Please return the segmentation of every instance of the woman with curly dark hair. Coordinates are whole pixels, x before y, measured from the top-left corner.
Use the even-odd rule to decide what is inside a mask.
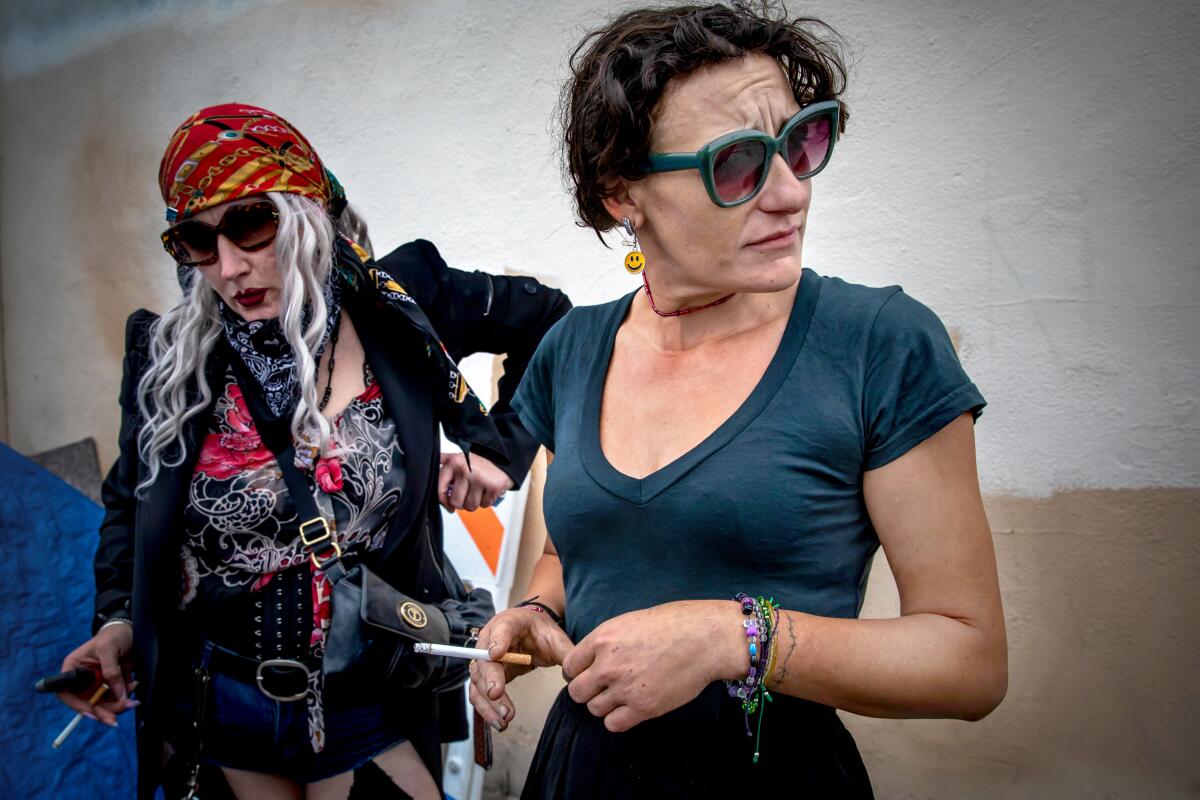
[[[527,589],[532,602],[497,615],[480,635],[495,656],[510,649],[534,653],[538,663],[560,662],[569,683],[549,713],[523,797],[732,797],[776,788],[793,797],[871,797],[871,786],[859,754],[834,709],[881,717],[984,717],[1001,701],[1007,682],[1006,642],[993,548],[976,475],[973,423],[986,402],[960,365],[946,331],[934,313],[898,289],[857,286],[801,267],[801,249],[817,175],[828,165],[845,120],[845,70],[831,30],[815,20],[791,19],[777,6],[740,4],[633,10],[587,36],[575,52],[564,104],[565,151],[580,218],[600,234],[617,228],[632,248],[624,265],[643,285],[618,301],[571,311],[542,341],[514,401],[526,427],[555,455],[544,494],[549,541]],[[479,661],[471,667],[473,705],[498,730],[510,724],[515,709],[505,686],[520,670]],[[902,616],[886,620],[859,620],[869,565],[881,544],[897,579]]]

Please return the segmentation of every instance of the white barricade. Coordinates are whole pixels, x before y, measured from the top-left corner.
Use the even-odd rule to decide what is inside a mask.
[[[491,593],[498,611],[507,606],[518,558],[529,480],[525,480],[521,489],[508,492],[499,505],[473,512],[442,513],[445,532],[445,552],[464,581],[474,586],[486,589]],[[473,742],[470,734],[467,740],[450,744],[447,750],[443,776],[444,790],[448,800],[481,800],[485,771],[475,764]],[[469,725],[474,717],[467,703]],[[467,695],[464,687],[463,696],[465,705]]]

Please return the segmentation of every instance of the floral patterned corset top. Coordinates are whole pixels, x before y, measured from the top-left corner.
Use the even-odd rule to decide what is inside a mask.
[[[300,520],[274,456],[261,440],[233,375],[229,371],[193,476],[183,518],[181,606],[194,624],[194,633],[250,657],[320,659],[329,619],[330,583],[313,565],[298,533]],[[404,463],[393,421],[385,414],[380,388],[367,369],[365,375],[367,388],[334,420],[334,437],[342,455],[321,460],[307,479],[317,504],[326,518],[334,520],[333,531],[346,560],[381,546],[404,489]]]

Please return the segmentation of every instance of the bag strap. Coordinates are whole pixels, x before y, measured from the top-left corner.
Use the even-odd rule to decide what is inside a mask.
[[[309,549],[311,562],[328,577],[332,584],[337,583],[348,574],[341,560],[341,551],[328,520],[321,512],[315,501],[305,477],[296,466],[294,446],[290,445],[276,456],[283,479],[299,515],[304,521],[298,526],[302,542]]]
[[[329,520],[320,511],[305,476],[296,465],[296,453],[291,434],[290,425],[286,417],[278,417],[272,414],[256,378],[250,372],[239,355],[222,340],[221,344],[228,348],[231,366],[251,417],[263,442],[275,456],[285,485],[301,520],[299,533],[315,567],[323,572],[333,585],[346,577],[347,571],[341,560],[341,552]]]

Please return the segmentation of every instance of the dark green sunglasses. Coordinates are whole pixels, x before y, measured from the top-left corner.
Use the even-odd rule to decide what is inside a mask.
[[[745,130],[728,133],[703,146],[694,153],[652,153],[643,165],[645,172],[650,173],[698,169],[712,202],[721,207],[733,207],[753,199],[765,183],[771,160],[780,153],[797,179],[802,180],[812,177],[823,169],[831,156],[839,127],[840,105],[835,99],[808,105],[785,123],[777,138],[756,130]]]

